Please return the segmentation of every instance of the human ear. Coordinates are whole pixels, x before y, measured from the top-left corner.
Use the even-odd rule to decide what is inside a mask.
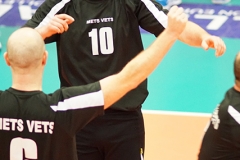
[[[4,58],[7,65],[10,66],[11,66],[8,56],[8,53],[6,51],[4,54]]]
[[[46,65],[48,56],[48,52],[46,51],[44,51],[42,62],[43,65]]]

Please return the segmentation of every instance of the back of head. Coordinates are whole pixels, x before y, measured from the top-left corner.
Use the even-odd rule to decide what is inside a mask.
[[[12,33],[8,40],[7,45],[7,51],[8,59],[10,63],[12,68],[17,69],[24,69],[28,68],[35,67],[41,63],[41,60],[45,51],[45,45],[43,40],[39,33],[35,30],[31,28],[21,28]]]
[[[240,85],[240,52],[236,55],[234,63],[234,72],[235,80],[237,85]]]

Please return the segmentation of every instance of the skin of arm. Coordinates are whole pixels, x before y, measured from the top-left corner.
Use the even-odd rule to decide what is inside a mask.
[[[205,50],[207,50],[210,48],[216,49],[215,54],[216,56],[220,56],[224,54],[226,50],[226,46],[222,39],[219,37],[211,35],[197,24],[189,21],[188,22],[185,28],[185,29],[179,38],[179,40],[186,44],[191,45],[189,46],[201,47]],[[55,15],[47,25],[37,28],[36,29],[41,35],[44,39],[51,36],[55,34],[60,34],[68,30],[70,24],[74,22],[74,18],[68,15],[64,14],[57,14],[59,15]]]
[[[105,109],[107,108],[119,99],[125,94],[129,91],[137,87],[141,82],[147,78],[158,65],[172,46],[186,26],[187,21],[187,17],[183,11],[183,9],[175,6],[169,12],[168,17],[168,21],[169,25],[157,38],[150,47],[143,51],[139,54],[124,67],[122,71],[117,74],[108,77],[100,80],[101,87],[104,95],[104,99]]]
[[[199,47],[197,46],[201,46],[202,40],[204,35],[207,36],[205,35],[209,36],[209,35],[206,31],[196,24],[192,22],[188,22],[186,26],[186,27],[182,33],[179,38],[179,40],[189,45]]]
[[[226,46],[225,44],[220,37],[215,36],[211,35],[198,25],[194,23],[189,21],[186,26],[184,30],[180,36],[179,39],[182,42],[192,46],[201,47],[206,50],[210,49],[208,48],[212,48],[216,49],[215,55],[217,56],[221,56],[225,51],[226,50]]]

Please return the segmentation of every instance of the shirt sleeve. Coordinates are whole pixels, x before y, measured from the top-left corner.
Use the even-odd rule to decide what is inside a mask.
[[[164,9],[163,8],[159,3],[154,0],[138,0],[138,3],[135,12],[139,22],[140,27],[149,32],[157,36],[167,27],[168,18],[167,16],[168,10]]]
[[[71,135],[74,135],[82,128],[88,123],[96,117],[104,114],[104,100],[102,91],[100,88],[100,84],[101,83],[98,82],[94,83],[82,86],[77,86],[65,88],[60,90],[61,93],[59,94],[54,93],[53,96],[56,99],[60,99],[59,101],[54,103],[51,107],[54,112],[56,112],[56,116],[55,123],[56,123],[64,128],[63,129]]]

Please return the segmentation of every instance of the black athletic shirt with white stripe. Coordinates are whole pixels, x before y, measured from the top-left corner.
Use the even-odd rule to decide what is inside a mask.
[[[117,73],[134,57],[140,52],[143,48],[139,26],[157,36],[164,30],[167,25],[167,10],[163,10],[161,5],[154,1],[150,0],[61,0],[46,0],[38,9],[33,17],[24,25],[32,28],[39,27],[48,23],[51,17],[57,14],[65,13],[73,17],[75,20],[70,26],[68,31],[61,34],[55,35],[46,40],[47,43],[52,42],[56,42],[57,44],[59,72],[60,76],[61,86],[72,86],[90,83],[97,81],[107,76]],[[134,110],[135,108],[143,103],[148,94],[147,87],[147,80],[125,96],[112,107],[112,109],[127,110]]]
[[[10,88],[5,91],[0,91],[0,160],[18,160],[22,159],[35,160],[77,160],[75,138],[76,133],[90,121],[96,117],[103,114],[103,104],[104,106],[103,96],[99,82],[79,87],[73,87],[61,89],[58,90],[52,94],[45,94],[40,91],[36,91],[26,92],[17,90]]]
[[[202,143],[200,148],[200,152],[198,156],[198,160],[240,160],[240,92],[236,90],[232,87],[226,93],[224,98],[218,107],[213,112],[209,126],[203,138]]]

